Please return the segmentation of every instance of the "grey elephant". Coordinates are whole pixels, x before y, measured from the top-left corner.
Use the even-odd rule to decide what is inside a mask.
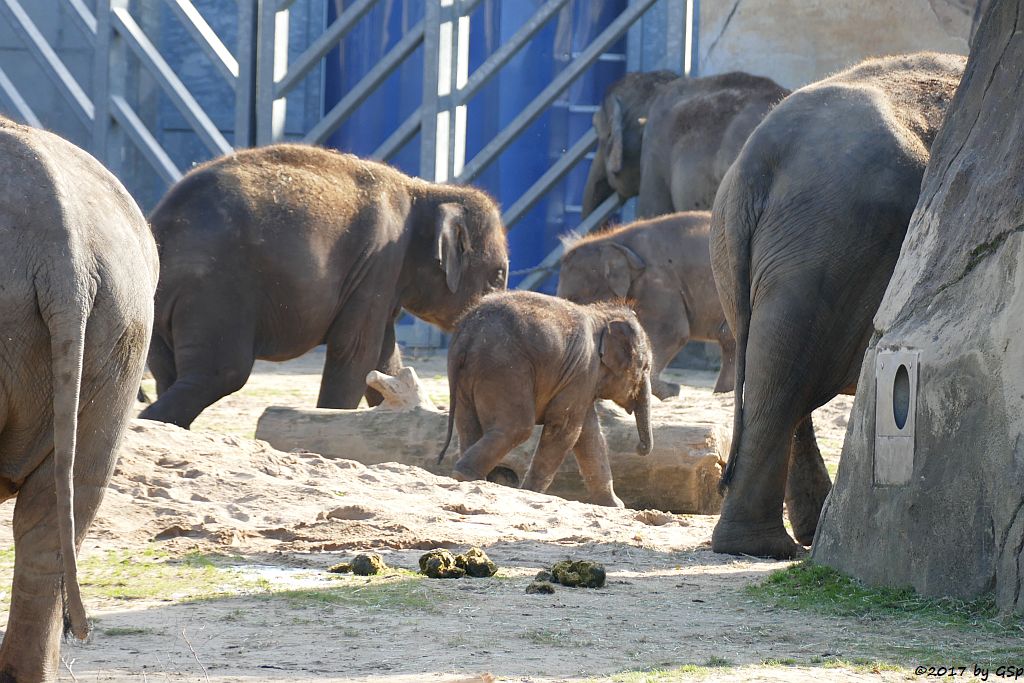
[[[0,351],[0,500],[16,498],[14,510],[15,567],[9,618],[0,651],[0,681],[49,681],[56,680],[62,624],[77,638],[86,638],[89,628],[77,578],[77,552],[98,509],[116,462],[117,450],[142,373],[152,321],[152,302],[157,280],[157,255],[153,239],[139,208],[118,181],[88,154],[57,136],[0,118],[0,264],[0,320],[3,324]]]
[[[790,93],[770,79],[741,72],[732,72],[703,78],[676,81],[663,85],[650,105],[642,143],[640,176],[636,212],[639,218],[658,216],[677,211],[710,210],[723,177],[739,153],[748,137],[772,108]]]
[[[594,113],[593,124],[597,139],[597,147],[590,167],[582,201],[581,218],[585,218],[605,200],[616,192],[622,200],[638,195],[640,184],[640,162],[643,131],[650,105],[664,84],[683,78],[671,71],[661,71],[629,73],[607,88],[598,111]]]
[[[712,213],[711,244],[712,264],[724,308],[737,342],[734,428],[730,456],[721,482],[728,490],[712,540],[714,551],[780,558],[792,557],[799,549],[782,524],[784,499],[796,539],[805,546],[813,540],[821,508],[831,485],[815,441],[810,412],[840,393],[853,391],[872,328],[872,320],[892,273],[915,205],[931,145],[962,74],[965,60],[959,56],[923,53],[870,60],[794,92],[763,120],[722,182]]]
[[[653,354],[651,375],[653,394],[662,400],[679,394],[679,385],[661,379],[659,375],[690,339],[718,342],[722,351],[722,364],[714,391],[723,392],[733,390],[735,343],[725,318],[711,268],[709,245],[710,212],[683,212],[621,226],[611,231],[567,239],[560,267],[557,295],[582,304],[618,299],[628,299],[650,341]]]
[[[206,406],[244,386],[256,358],[278,361],[294,358],[325,342],[327,347],[318,407],[355,408],[365,392],[375,405],[381,398],[366,388],[365,377],[373,368],[394,376],[401,366],[393,325],[401,308],[448,331],[478,297],[507,286],[508,260],[505,235],[496,204],[482,192],[468,187],[433,184],[409,177],[388,166],[320,148],[296,145],[278,145],[241,151],[197,167],[173,187],[154,210],[150,220],[159,245],[162,272],[156,299],[156,317],[148,364],[157,382],[158,399],[139,416],[188,427]]]
[[[652,445],[650,414],[650,349],[643,329],[628,306],[604,303],[585,306],[534,292],[510,292],[488,295],[458,324],[447,353],[450,394],[448,432],[439,463],[449,447],[454,425],[458,430],[461,454],[452,471],[458,480],[484,479],[512,449],[529,439],[536,424],[544,425],[540,440],[521,487],[542,492],[548,488],[569,450],[573,451],[592,503],[623,508],[623,502],[615,495],[605,442],[594,404],[597,399],[610,399],[635,416],[639,437],[638,454],[649,455]]]

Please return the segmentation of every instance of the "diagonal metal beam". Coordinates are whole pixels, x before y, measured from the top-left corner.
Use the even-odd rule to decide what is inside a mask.
[[[235,87],[239,72],[239,65],[233,54],[224,44],[216,33],[190,0],[165,0],[165,4],[169,7],[178,19],[180,23],[192,37],[200,48],[209,58],[217,70],[231,86]]]
[[[44,126],[4,71],[0,67],[0,91],[11,108],[11,110],[21,118],[23,122],[34,127],[41,128]]]
[[[507,231],[513,225],[556,184],[561,181],[564,177],[580,160],[584,158],[597,141],[597,134],[591,127],[572,147],[561,155],[557,162],[550,167],[517,201],[502,214],[502,222]]]
[[[275,84],[274,93],[275,99],[286,96],[329,51],[373,8],[378,0],[359,0],[352,4],[302,53],[280,81]]]
[[[223,155],[231,152],[232,148],[205,112],[163,58],[125,7],[111,8],[111,18],[115,31],[124,38],[126,44],[137,56],[209,150],[216,155]]]
[[[499,155],[508,147],[521,132],[540,116],[543,112],[567,87],[599,58],[602,53],[624,34],[633,23],[657,1],[655,0],[639,0],[627,7],[582,53],[557,75],[555,79],[517,115],[515,119],[491,140],[464,168],[456,180],[463,183],[472,181]]]
[[[422,108],[418,107],[371,155],[372,159],[386,161],[408,143],[420,131],[422,120]]]
[[[72,14],[84,34],[91,44],[95,44],[97,29],[97,20],[95,16],[84,3],[83,0],[66,0],[72,9]]]
[[[173,184],[182,178],[182,174],[166,152],[139,117],[127,101],[119,95],[112,95],[110,99],[111,108],[110,113],[123,129],[127,131],[129,136],[161,177],[169,184]]]
[[[558,263],[564,251],[564,246],[560,243],[557,247],[550,252],[515,288],[519,290],[529,290],[534,289],[545,282],[557,269]],[[575,231],[580,234],[587,234],[600,224],[617,209],[621,206],[621,201],[618,195],[613,193],[588,216]]]
[[[492,76],[504,66],[541,30],[546,22],[566,5],[569,0],[550,0],[536,11],[516,33],[485,60],[471,75],[464,86],[456,95],[458,104],[465,104],[476,94],[478,90],[488,82]]]
[[[84,125],[90,127],[94,117],[94,104],[80,86],[23,8],[18,0],[0,0],[0,11],[12,25],[20,27],[20,31],[34,57],[44,67],[43,71],[57,86],[63,97],[72,105],[72,109]]]
[[[343,99],[336,104],[304,137],[304,141],[316,144],[322,144],[340,124],[347,117],[387,78],[423,42],[425,22],[421,20],[403,36],[401,40],[392,47]]]

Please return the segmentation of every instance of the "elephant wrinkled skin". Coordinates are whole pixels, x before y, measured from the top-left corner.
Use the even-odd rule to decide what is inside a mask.
[[[709,247],[710,212],[682,212],[622,226],[613,230],[566,241],[566,250],[561,260],[557,295],[579,304],[627,298],[648,336],[652,349],[652,391],[660,400],[679,394],[679,385],[660,380],[659,375],[690,339],[717,342],[722,348],[722,365],[714,391],[723,392],[733,390],[734,355],[735,345],[723,312],[711,267]]]
[[[88,154],[57,136],[0,119],[0,320],[3,324],[0,351],[0,501],[15,497],[14,515],[15,565],[9,619],[0,650],[0,681],[53,681],[57,675],[63,594],[66,627],[77,638],[87,637],[88,624],[78,585],[76,554],[96,513],[115,466],[117,450],[141,377],[152,321],[152,302],[157,280],[157,255],[152,235],[138,207],[118,181]]]
[[[157,383],[158,398],[140,417],[187,426],[211,403],[245,385],[256,358],[278,361],[294,358],[325,342],[327,353],[318,402],[319,407],[356,408],[364,392],[374,405],[380,396],[365,386],[365,377],[373,368],[394,376],[401,367],[393,325],[401,308],[446,330],[482,295],[506,287],[508,261],[504,230],[495,203],[483,193],[470,187],[434,184],[408,177],[388,166],[320,148],[295,145],[278,145],[238,152],[197,167],[172,188],[152,213],[151,221],[159,246],[162,272],[156,298],[156,315],[149,364]]]
[[[602,303],[585,306],[534,292],[512,292],[489,295],[459,323],[447,353],[450,394],[448,433],[439,461],[449,446],[454,424],[458,429],[461,454],[452,473],[459,480],[484,479],[513,448],[528,440],[537,424],[545,425],[522,486],[541,493],[547,489],[568,452],[572,449],[592,503],[623,507],[622,501],[615,495],[606,446],[594,404],[597,399],[609,399],[635,415],[639,437],[638,454],[647,455],[652,447],[650,412],[650,352],[646,336],[633,311],[622,305]]]
[[[875,313],[892,274],[919,192],[931,145],[964,69],[964,57],[924,53],[869,60],[797,91],[776,107],[753,133],[723,181],[714,205],[711,232],[712,265],[724,308],[737,342],[734,429],[730,457],[721,483],[729,489],[711,542],[714,551],[786,558],[799,552],[782,523],[783,498],[798,542],[811,544],[823,502],[831,485],[814,440],[810,412],[856,384]]]

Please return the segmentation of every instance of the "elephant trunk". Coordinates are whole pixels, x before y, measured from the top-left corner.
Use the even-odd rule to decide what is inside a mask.
[[[651,395],[651,383],[650,376],[646,375],[644,380],[644,384],[641,396],[638,399],[635,408],[635,417],[639,438],[639,443],[636,450],[638,455],[648,455],[651,451],[653,446],[653,442],[650,411]]]
[[[599,146],[592,161],[584,189],[581,213],[581,220],[586,218],[614,192],[607,179],[604,156]]]

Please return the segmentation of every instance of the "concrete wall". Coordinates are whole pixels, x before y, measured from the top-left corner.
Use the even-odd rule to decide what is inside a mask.
[[[738,70],[772,78],[782,85],[794,89],[849,66],[867,57],[926,50],[966,54],[978,0],[703,0],[700,6],[700,75],[709,75]]]

